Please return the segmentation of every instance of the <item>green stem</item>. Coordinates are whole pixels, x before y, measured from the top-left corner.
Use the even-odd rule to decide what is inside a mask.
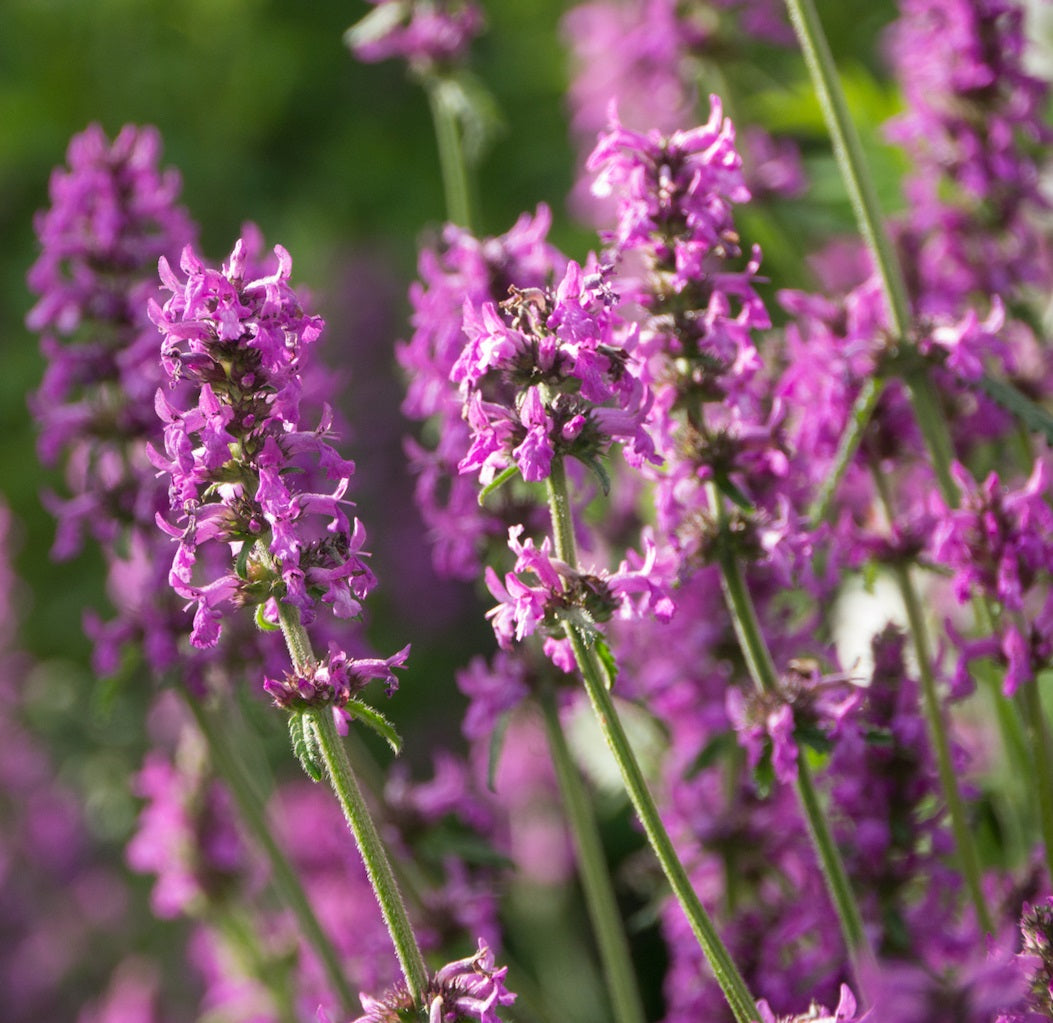
[[[305,725],[314,729],[330,781],[358,847],[396,951],[411,996],[419,1005],[428,985],[427,968],[408,917],[392,868],[350,764],[347,752],[337,732],[330,707],[321,707],[305,718]],[[280,623],[296,672],[303,672],[315,663],[310,640],[300,621],[299,608],[278,601]]]
[[[845,942],[853,961],[857,978],[860,982],[866,971],[864,967],[873,957],[860,912],[841,856],[814,787],[806,760],[799,755],[797,767],[796,792],[830,896],[836,910]],[[762,692],[772,694],[779,692],[779,678],[740,565],[731,546],[721,538],[717,545],[717,558],[725,599],[744,658],[755,685]],[[723,533],[726,522],[724,504],[715,486],[708,488],[709,502]]]
[[[1053,772],[1053,760],[1051,756],[1049,735],[1037,677],[1023,686],[1023,701],[1026,711],[1026,717],[1034,751],[1041,824],[1048,877],[1053,879]]]
[[[225,782],[237,805],[240,819],[270,864],[272,882],[284,906],[289,908],[297,920],[299,931],[318,957],[329,982],[337,993],[345,1014],[352,1014],[358,1003],[343,972],[338,955],[318,921],[296,873],[278,843],[266,818],[265,800],[239,758],[229,749],[223,729],[197,697],[184,692],[186,701],[205,740],[216,769]]]
[[[786,5],[808,67],[832,141],[834,153],[861,233],[871,251],[880,280],[893,336],[901,343],[908,343],[912,320],[909,296],[898,259],[884,224],[884,219],[858,134],[849,112],[834,60],[812,0],[786,0]],[[914,371],[905,377],[915,415],[930,455],[941,492],[948,504],[957,505],[958,492],[950,473],[953,451],[946,422],[941,413],[938,395],[923,371]],[[842,441],[842,450],[854,451],[869,419],[869,410],[866,416],[854,416],[848,428],[854,435]],[[868,403],[870,412],[876,403],[875,394]]]
[[[876,377],[869,377],[865,381],[851,411],[846,427],[841,436],[833,465],[808,513],[811,526],[815,528],[827,519],[831,512],[836,492],[861,443],[863,435],[886,385],[886,380]]]
[[[950,816],[961,869],[981,927],[988,933],[994,933],[992,920],[983,891],[980,863],[953,762],[949,738],[933,672],[927,632],[918,596],[907,565],[895,565],[897,580],[905,608],[918,663],[924,708],[931,739],[936,755],[939,778]]]
[[[312,713],[311,719],[332,786],[336,793],[351,831],[354,836],[391,937],[411,996],[416,1004],[420,1005],[428,984],[428,971],[411,925],[389,861],[349,762],[329,708],[324,707]]]
[[[661,818],[636,756],[629,742],[606,684],[604,669],[578,629],[568,626],[567,631],[585,687],[601,730],[621,773],[628,794],[653,850],[738,1023],[752,1023],[757,1017],[755,1001],[691,884]],[[573,567],[577,565],[573,525],[562,458],[555,458],[547,487],[557,557]]]
[[[575,842],[582,885],[601,959],[616,1023],[643,1023],[646,1019],[627,940],[603,850],[596,821],[578,770],[571,756],[562,728],[554,695],[547,689],[540,697],[549,745],[565,811]]]
[[[787,9],[807,64],[831,138],[835,155],[861,232],[873,255],[889,314],[890,327],[897,338],[908,337],[911,320],[908,292],[890,239],[886,231],[876,192],[856,128],[849,113],[845,96],[831,52],[812,0],[786,0]]]
[[[273,997],[279,1023],[297,1023],[298,1017],[288,982],[288,971],[275,968],[277,964],[270,962],[260,946],[259,935],[252,922],[235,907],[216,914],[212,922],[224,935],[233,952],[240,959],[241,968],[251,975],[260,978]]]
[[[467,165],[456,110],[446,97],[447,87],[441,76],[430,74],[424,78],[424,87],[428,97],[436,136],[448,218],[451,222],[471,231],[471,201]]]
[[[898,563],[894,569],[918,663],[924,711],[932,744],[936,755],[939,779],[950,817],[961,869],[980,924],[988,933],[992,933],[992,920],[983,891],[980,862],[965,810],[965,806],[954,767],[949,738],[933,670],[927,630],[917,593],[908,566]],[[890,522],[894,521],[895,512],[888,486],[879,466],[872,464],[871,470],[877,492],[886,516]]]

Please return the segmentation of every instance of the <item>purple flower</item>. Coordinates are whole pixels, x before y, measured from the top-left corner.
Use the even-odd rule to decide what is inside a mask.
[[[978,486],[964,468],[956,463],[953,471],[963,497],[957,510],[934,498],[932,507],[937,519],[932,537],[933,558],[952,569],[955,595],[963,603],[975,595],[1002,605],[996,630],[1006,671],[1004,690],[1010,696],[1022,682],[1029,682],[1053,658],[1053,591],[1050,586],[1053,563],[1053,511],[1048,504],[1048,465],[1039,457],[1028,481],[1018,489],[1008,489],[993,472]]]
[[[480,938],[478,951],[474,955],[447,964],[434,975],[423,997],[425,1009],[428,1013],[428,1023],[501,1023],[498,1013],[501,1008],[515,1003],[516,995],[508,991],[504,983],[507,967],[497,968],[490,948]],[[407,1011],[417,1008],[403,987],[397,986],[380,999],[364,994],[359,995],[365,1014],[356,1019],[353,1023],[399,1023]]]
[[[625,620],[651,615],[660,621],[669,621],[676,608],[660,573],[654,571],[658,550],[649,534],[644,534],[645,558],[631,553],[614,573],[579,572],[551,554],[551,540],[547,536],[538,548],[530,537],[521,543],[522,525],[509,529],[509,546],[517,558],[514,569],[501,580],[491,566],[486,569],[486,581],[492,595],[501,602],[488,613],[500,646],[506,650],[540,630],[557,644],[546,643],[546,652],[565,670],[572,670],[573,660],[562,643],[569,625],[589,635],[597,634],[596,625],[617,617]]]
[[[738,47],[744,34],[781,44],[794,42],[780,5],[772,0],[725,0],[701,8],[670,0],[595,0],[572,7],[561,24],[573,56],[573,74],[568,91],[573,135],[586,153],[607,125],[611,103],[616,103],[622,122],[631,129],[673,132],[695,123],[699,63],[721,58],[725,46]],[[749,181],[765,193],[776,191],[792,194],[800,185],[800,159],[792,140],[775,140],[757,128],[750,133],[745,170]],[[576,213],[591,222],[607,223],[607,204],[589,195],[588,180],[577,184],[571,203]]]
[[[514,1003],[516,995],[508,991],[504,983],[507,967],[496,968],[492,951],[480,939],[478,951],[472,956],[452,962],[441,968],[434,977],[433,986],[437,991],[429,1005],[429,1023],[458,1023],[466,1018],[484,1023],[500,1023],[497,1013],[500,1008]]]
[[[630,363],[636,332],[613,313],[614,298],[602,268],[587,273],[576,263],[570,262],[556,290],[511,288],[511,297],[498,305],[465,303],[464,328],[467,344],[451,370],[451,380],[460,386],[473,443],[458,467],[462,473],[477,472],[485,485],[513,464],[528,483],[548,479],[554,457],[570,456],[593,466],[615,441],[620,444],[631,465],[658,459],[644,425],[652,400]]]
[[[641,248],[651,252],[659,265],[673,272],[672,285],[679,291],[695,276],[703,255],[729,242],[732,228],[730,204],[748,201],[751,196],[742,178],[741,161],[734,144],[734,128],[723,113],[719,97],[710,96],[711,112],[707,124],[687,131],[677,131],[666,137],[653,131],[645,135],[622,127],[612,109],[610,130],[602,136],[587,162],[587,170],[597,173],[592,187],[597,196],[618,196],[618,226],[607,238],[619,253]]]
[[[975,291],[1011,298],[1023,284],[1049,283],[1050,267],[1038,221],[1049,205],[1040,185],[1043,151],[1053,136],[1043,117],[1050,85],[1025,70],[1024,6],[1011,0],[901,0],[901,18],[892,26],[889,51],[907,101],[907,110],[888,125],[888,135],[907,149],[915,165],[906,185],[910,215],[903,246],[919,285],[919,306],[923,311],[959,314],[961,301]]]
[[[347,717],[338,711],[365,689],[370,681],[380,679],[386,682],[389,696],[398,687],[394,669],[403,667],[409,653],[409,645],[387,659],[371,658],[353,658],[332,644],[329,657],[318,663],[313,663],[301,674],[288,674],[282,679],[264,678],[263,688],[273,699],[276,705],[287,708],[333,706],[338,723],[346,722]]]
[[[158,434],[151,398],[163,378],[156,356],[157,334],[147,315],[147,301],[158,292],[155,268],[160,257],[176,254],[197,232],[177,201],[181,182],[176,170],[159,170],[160,137],[155,128],[127,125],[111,144],[98,125],[92,125],[69,142],[68,167],[54,170],[50,184],[51,208],[38,214],[35,223],[42,251],[26,277],[30,289],[40,297],[25,319],[29,329],[41,333],[41,347],[47,361],[44,379],[29,403],[40,427],[39,453],[46,465],[65,457],[69,500],[50,495],[45,501],[60,521],[53,554],[66,559],[78,551],[85,531],[107,546],[132,525],[152,529],[153,514],[164,505],[163,490],[151,479],[143,444]]]
[[[365,62],[376,62],[394,57],[402,57],[412,66],[428,68],[435,64],[455,63],[462,58],[470,42],[484,28],[481,8],[471,0],[370,0],[376,8],[346,33],[345,40],[356,57]]]
[[[468,343],[463,330],[465,303],[480,307],[507,299],[510,285],[525,288],[543,287],[564,271],[567,260],[545,241],[552,217],[543,205],[533,217],[524,215],[504,236],[478,240],[462,229],[446,225],[438,248],[422,250],[419,266],[420,281],[410,289],[414,332],[409,342],[397,346],[396,354],[407,378],[407,395],[402,410],[413,420],[433,420],[431,448],[414,441],[407,444],[412,469],[417,477],[415,497],[431,539],[435,565],[441,575],[475,579],[479,570],[479,550],[488,540],[505,535],[509,522],[501,516],[501,494],[484,509],[478,505],[476,483],[457,471],[473,445],[471,428],[462,415],[465,404],[449,375]],[[490,437],[472,455],[484,470],[490,459],[504,464],[504,446]],[[487,415],[481,408],[470,413],[484,425]]]
[[[181,524],[173,526],[159,517],[159,525],[180,543],[169,576],[174,590],[197,606],[191,641],[205,648],[216,643],[227,607],[278,600],[297,607],[305,624],[312,620],[320,603],[328,604],[337,617],[354,617],[374,580],[364,561],[364,530],[347,518],[345,493],[354,467],[330,447],[332,413],[324,408],[318,427],[306,430],[299,419],[309,348],[323,331],[321,318],[307,314],[288,282],[292,261],[284,248],[275,247],[276,269],[264,277],[248,279],[248,247],[240,239],[222,270],[207,268],[188,246],[180,262],[186,281],[180,281],[162,258],[160,275],[171,297],[162,308],[154,302],[150,311],[162,334],[162,359],[173,385],[186,381],[196,389],[186,400],[173,402],[159,389],[155,405],[164,425],[164,451],[149,449],[155,465],[170,477],[170,503]],[[232,555],[224,567],[202,565],[197,549],[212,544],[228,544]]]
[[[526,681],[527,671],[523,658],[510,655],[503,650],[497,652],[489,664],[481,657],[477,657],[457,673],[457,687],[471,701],[462,726],[463,733],[468,740],[488,740],[497,728],[499,719],[528,696],[531,691]]]
[[[857,1001],[847,985],[841,984],[839,1003],[833,1012],[814,1002],[806,1013],[789,1016],[776,1016],[771,1010],[767,1002],[763,1000],[757,1003],[761,1018],[760,1023],[862,1023],[873,1015],[869,1011],[857,1016]]]
[[[179,764],[156,752],[149,754],[137,779],[137,792],[147,800],[140,816],[138,829],[125,851],[130,866],[137,871],[158,876],[151,895],[151,906],[158,917],[165,918],[197,913],[231,894],[243,871],[245,854],[234,826],[233,813],[228,794],[202,772],[202,764],[194,764],[190,749],[183,749]]]

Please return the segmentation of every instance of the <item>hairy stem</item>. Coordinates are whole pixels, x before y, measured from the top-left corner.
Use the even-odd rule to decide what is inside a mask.
[[[557,776],[565,813],[574,837],[581,880],[594,933],[598,946],[616,1023],[645,1023],[645,1017],[628,944],[603,850],[597,825],[582,779],[570,753],[560,720],[554,694],[549,690],[542,693],[540,698],[549,746]]]
[[[329,706],[312,711],[305,723],[314,730],[331,785],[338,798],[346,820],[355,839],[394,946],[411,996],[419,1005],[428,985],[427,968],[411,925],[389,860],[354,774],[346,751],[338,733]],[[309,638],[300,621],[299,609],[278,601],[280,624],[297,672],[303,672],[314,660]]]
[[[836,910],[845,943],[853,960],[857,979],[865,972],[862,968],[873,956],[855,897],[843,862],[812,781],[810,770],[804,757],[798,758],[796,786],[797,795],[821,868],[827,888]],[[717,557],[725,600],[748,669],[756,687],[764,693],[777,693],[779,686],[778,675],[742,571],[734,551],[722,536],[717,546]],[[726,512],[722,498],[714,485],[708,488],[709,503],[725,536]]]
[[[272,883],[282,902],[295,916],[301,934],[319,958],[328,981],[338,995],[344,1014],[351,1014],[358,1003],[344,974],[337,954],[321,926],[296,873],[274,836],[266,817],[264,798],[242,762],[228,744],[227,733],[200,699],[188,693],[183,694],[209,750],[212,762],[231,793],[239,812],[239,818],[267,859],[271,872]]]
[[[448,219],[453,223],[466,229],[471,230],[471,197],[467,166],[457,114],[447,95],[447,87],[441,76],[431,74],[424,79],[424,85],[429,101],[437,143]]]
[[[629,742],[606,684],[606,674],[593,649],[578,629],[569,626],[567,631],[584,684],[602,733],[619,767],[628,794],[653,850],[738,1023],[752,1023],[757,1017],[755,1002],[713,923],[694,890],[664,825],[637,758]],[[573,526],[564,467],[561,458],[555,458],[547,486],[557,557],[573,567],[577,565]]]

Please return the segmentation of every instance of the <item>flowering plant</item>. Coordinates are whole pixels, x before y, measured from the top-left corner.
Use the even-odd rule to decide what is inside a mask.
[[[549,30],[564,43],[577,184],[522,214],[522,195],[496,216],[501,187],[532,187],[532,160],[553,155],[514,105],[505,143],[494,130],[506,43],[536,66],[538,50],[507,21],[526,10],[451,0],[376,0],[343,40],[368,66],[395,57],[430,101],[438,161],[445,213],[426,186],[376,208],[386,223],[449,221],[422,234],[408,325],[382,324],[405,283],[374,248],[342,271],[313,191],[281,225],[321,297],[294,283],[291,252],[247,223],[222,262],[204,256],[217,223],[195,226],[155,128],[92,126],[74,137],[36,226],[40,249],[27,277],[45,371],[29,397],[42,463],[63,473],[41,496],[56,522],[52,556],[104,568],[113,617],[83,605],[92,668],[62,666],[17,634],[19,583],[12,568],[17,518],[0,501],[0,932],[0,972],[14,1023],[51,1016],[86,1023],[188,1019],[211,1023],[543,1023],[555,1019],[682,1023],[1024,1023],[1053,1016],[1053,767],[1047,684],[1053,670],[1050,317],[1050,62],[1020,0],[900,0],[877,54],[833,23],[834,54],[811,0],[587,0]],[[859,137],[860,97],[875,94],[897,158],[874,158]],[[384,389],[386,362],[398,362],[405,398]],[[75,693],[78,672],[98,678],[94,702]],[[101,814],[99,793],[119,791],[123,810]],[[128,884],[115,849],[151,885]],[[502,154],[508,144],[518,175],[494,173]],[[362,188],[387,187],[360,159]],[[402,487],[400,445],[414,485]]]

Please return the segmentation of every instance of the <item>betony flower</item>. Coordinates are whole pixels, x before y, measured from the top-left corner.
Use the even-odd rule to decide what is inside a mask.
[[[149,448],[154,464],[170,478],[170,499],[177,525],[158,515],[158,525],[179,542],[169,577],[174,590],[196,605],[192,643],[205,648],[217,642],[225,609],[242,604],[266,605],[272,621],[277,613],[273,600],[295,606],[307,625],[323,603],[338,617],[355,617],[374,580],[364,561],[365,534],[359,522],[347,519],[345,495],[354,467],[330,446],[332,413],[325,409],[316,428],[301,424],[300,404],[309,349],[323,329],[321,318],[307,314],[288,283],[292,260],[282,247],[275,247],[276,270],[263,278],[247,279],[247,245],[240,239],[222,270],[210,269],[187,246],[180,264],[186,280],[180,280],[163,258],[160,264],[161,279],[171,296],[163,307],[154,302],[149,310],[162,335],[161,356],[173,385],[189,381],[196,393],[180,402],[185,391],[158,391],[155,408],[164,424],[164,450]],[[211,544],[228,544],[232,555],[225,568],[210,567],[205,579],[198,550]]]
[[[504,983],[507,967],[496,968],[493,953],[480,938],[478,951],[474,955],[446,964],[434,975],[422,997],[423,1007],[417,1007],[403,986],[395,986],[381,1000],[364,993],[360,998],[365,1013],[353,1023],[400,1023],[408,1011],[421,1008],[428,1013],[428,1023],[502,1023],[498,1013],[501,1008],[515,1003],[516,995],[508,991]]]
[[[616,300],[603,268],[586,269],[571,261],[556,289],[511,289],[510,297],[499,305],[464,303],[464,330],[467,343],[451,370],[451,380],[460,386],[465,417],[472,434],[472,444],[459,466],[461,473],[477,472],[484,486],[507,468],[515,466],[526,481],[535,482],[549,478],[554,457],[571,456],[593,467],[615,441],[620,444],[626,460],[633,465],[657,461],[652,440],[643,425],[651,406],[651,395],[634,370],[631,358],[637,332],[612,311]]]
[[[509,523],[500,495],[485,508],[479,506],[475,481],[457,471],[472,445],[471,429],[462,414],[465,403],[450,375],[468,342],[463,330],[465,303],[480,307],[507,299],[511,285],[523,289],[544,287],[563,274],[567,260],[546,240],[551,221],[550,211],[541,205],[533,216],[523,215],[509,231],[498,237],[479,239],[455,225],[446,225],[435,247],[423,249],[419,262],[420,281],[410,287],[413,333],[410,340],[397,346],[396,355],[407,379],[407,392],[402,411],[413,420],[431,421],[430,442],[407,442],[411,470],[416,474],[415,499],[431,539],[435,567],[441,575],[459,578],[476,578],[479,570],[479,551],[488,541],[505,536]],[[510,512],[518,521],[524,512],[517,507]],[[481,454],[484,463],[491,453]]]
[[[486,582],[491,594],[501,602],[487,613],[501,647],[507,650],[539,630],[550,638],[545,650],[561,668],[570,671],[573,660],[565,648],[565,629],[568,624],[591,635],[596,635],[596,626],[613,618],[631,619],[651,614],[660,621],[669,621],[675,610],[675,605],[659,573],[654,571],[658,551],[652,537],[646,531],[643,537],[645,553],[643,559],[631,551],[615,573],[578,571],[552,555],[551,539],[547,536],[538,548],[530,537],[520,543],[523,526],[514,526],[509,529],[509,547],[517,557],[514,569],[501,580],[492,567],[486,567]]]
[[[1053,539],[1053,511],[1048,503],[1049,469],[1045,459],[1037,458],[1028,481],[1016,489],[1006,486],[997,473],[991,472],[982,484],[977,484],[965,468],[957,463],[951,468],[962,495],[959,507],[953,510],[937,497],[931,500],[936,521],[932,536],[933,558],[951,569],[955,595],[962,604],[975,596],[994,602],[1000,610],[996,627],[1000,658],[1006,669],[1004,691],[1011,696],[1021,683],[1031,681],[1053,658]],[[975,651],[988,652],[986,646]]]
[[[454,63],[462,57],[471,41],[482,31],[484,21],[481,8],[471,0],[369,0],[376,8],[345,33],[345,41],[357,58],[370,63],[396,57],[404,58],[411,66],[428,68],[434,65]]]

